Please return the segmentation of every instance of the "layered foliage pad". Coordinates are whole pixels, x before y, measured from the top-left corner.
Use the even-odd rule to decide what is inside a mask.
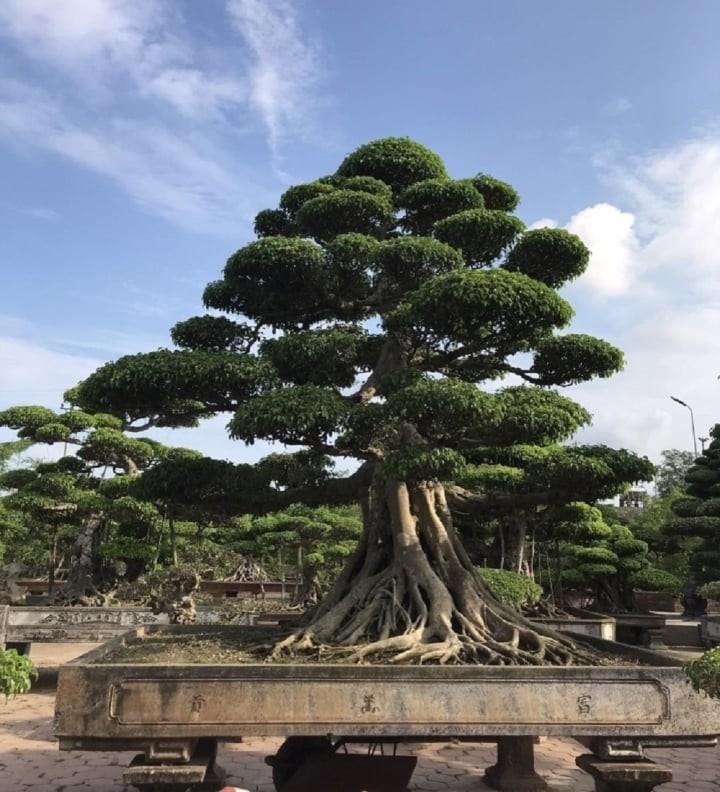
[[[577,237],[558,229],[528,230],[513,212],[519,200],[511,186],[486,174],[453,180],[436,154],[406,138],[385,138],[361,147],[343,161],[334,175],[287,189],[276,208],[262,211],[256,221],[257,238],[229,257],[221,279],[206,287],[205,306],[235,317],[208,314],[176,324],[171,336],[181,349],[129,356],[102,367],[69,394],[75,403],[92,412],[107,411],[137,425],[188,425],[217,412],[231,413],[230,434],[246,442],[262,439],[303,447],[324,456],[353,456],[386,464],[394,477],[420,479],[453,477],[463,472],[486,447],[561,442],[590,420],[587,412],[549,388],[611,375],[623,365],[620,351],[590,336],[559,333],[572,318],[572,308],[555,290],[580,275],[588,264],[588,251]],[[477,387],[510,374],[525,383],[489,393]],[[420,440],[409,444],[398,427],[413,424]]]

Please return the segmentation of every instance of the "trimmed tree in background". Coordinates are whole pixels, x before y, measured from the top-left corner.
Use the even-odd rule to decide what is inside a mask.
[[[574,312],[556,290],[583,272],[589,252],[577,237],[561,229],[527,230],[514,212],[519,196],[509,185],[485,175],[452,180],[438,155],[409,139],[387,138],[361,147],[347,157],[333,175],[287,189],[276,208],[259,212],[255,225],[258,238],[230,256],[221,278],[205,289],[205,306],[231,316],[205,315],[179,323],[171,332],[178,349],[129,356],[104,366],[68,394],[81,408],[120,415],[126,424],[185,425],[217,413],[230,413],[230,436],[249,443],[262,439],[301,449],[284,464],[227,467],[213,496],[232,499],[238,509],[262,513],[295,503],[361,503],[364,533],[330,592],[307,617],[303,626],[275,647],[275,656],[319,649],[400,662],[567,663],[583,655],[567,638],[536,628],[494,599],[477,575],[454,529],[452,511],[486,513],[489,505],[512,501],[515,496],[468,490],[455,483],[485,449],[561,442],[590,420],[587,411],[551,388],[611,375],[623,365],[619,350],[587,335],[557,333],[568,325]],[[360,464],[350,475],[333,476],[324,463],[337,457],[355,458]],[[176,465],[180,481],[223,463],[200,461]],[[493,393],[480,388],[509,375],[515,382]]]
[[[611,613],[635,610],[634,589],[680,592],[681,581],[670,573],[654,566],[648,557],[649,548],[646,542],[635,538],[628,527],[618,524],[606,526],[606,534],[592,544],[585,545],[569,543],[565,546],[563,554],[564,564],[561,575],[566,584],[590,588],[594,594],[593,607]]]
[[[21,547],[26,546],[33,532],[32,525],[24,516],[16,511],[6,507],[6,496],[0,497],[0,565],[11,560],[15,563],[19,562],[24,566],[24,558],[17,557],[16,550]],[[11,460],[25,451],[33,444],[27,440],[18,440],[0,443],[0,475],[9,469]]]
[[[710,443],[685,474],[685,494],[672,501],[672,510],[676,516],[665,527],[665,531],[674,538],[684,537],[694,540],[689,548],[689,574],[694,582],[699,584],[720,580],[720,424],[716,424],[710,431]]]
[[[558,526],[565,525],[569,519],[566,507],[576,503],[592,503],[624,491],[634,482],[652,479],[654,467],[647,459],[625,450],[617,450],[602,446],[562,446],[555,444],[477,448],[468,451],[465,456],[470,462],[457,480],[467,488],[496,498],[486,498],[485,514],[479,519],[492,525],[493,541],[487,555],[488,565],[532,575],[537,544],[548,544],[558,537]],[[472,511],[474,519],[478,519],[479,506]],[[579,524],[585,522],[584,511]]]
[[[4,501],[6,509],[24,514],[44,537],[48,549],[51,586],[63,539],[70,540],[67,583],[62,593],[63,600],[85,604],[105,602],[104,590],[115,581],[116,574],[112,562],[117,560],[134,567],[137,575],[151,558],[153,547],[147,540],[160,516],[154,506],[134,498],[127,487],[143,471],[171,452],[157,442],[126,436],[120,418],[104,413],[91,414],[76,410],[57,413],[43,406],[20,406],[0,412],[0,425],[16,430],[21,438],[36,444],[62,443],[65,451],[74,450],[75,454],[63,456],[55,462],[41,462],[32,467],[9,470],[0,475],[0,487],[13,491]]]
[[[253,558],[278,558],[276,569],[281,579],[285,580],[285,571],[288,561],[297,576],[297,590],[294,596],[294,604],[307,606],[317,604],[321,594],[327,591],[328,583],[336,578],[348,556],[353,552],[362,533],[362,522],[356,509],[345,507],[310,507],[297,503],[284,510],[253,519],[247,531],[240,534],[234,544],[240,547]]]

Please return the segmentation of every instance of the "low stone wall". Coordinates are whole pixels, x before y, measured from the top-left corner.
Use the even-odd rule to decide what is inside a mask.
[[[27,652],[32,642],[102,642],[142,626],[169,625],[169,616],[165,613],[154,613],[150,608],[134,607],[61,607],[39,606],[0,606],[0,646],[13,645]],[[198,624],[218,624],[228,621],[222,607],[198,606]],[[256,618],[254,614],[239,614],[232,623],[252,626]]]

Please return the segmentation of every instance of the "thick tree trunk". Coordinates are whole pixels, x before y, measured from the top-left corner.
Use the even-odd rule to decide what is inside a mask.
[[[491,552],[492,566],[531,576],[531,569],[526,556],[527,542],[527,520],[521,513],[519,516],[507,517],[498,521],[497,532]]]
[[[71,551],[67,584],[59,596],[69,604],[94,605],[103,605],[107,603],[107,596],[101,593],[98,587],[101,576],[101,564],[99,554],[99,548],[102,542],[106,519],[103,514],[92,514],[84,520]]]
[[[490,664],[568,664],[575,661],[592,662],[592,654],[576,648],[568,639],[530,624],[522,616],[497,602],[478,577],[453,528],[442,485],[434,483],[407,483],[377,478],[367,493],[364,505],[365,530],[357,548],[330,592],[307,617],[304,625],[274,648],[274,658],[301,651],[346,655],[357,661],[370,657],[387,662],[485,663]]]

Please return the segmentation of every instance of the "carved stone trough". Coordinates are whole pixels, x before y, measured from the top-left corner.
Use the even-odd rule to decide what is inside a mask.
[[[564,609],[571,617],[542,617],[532,618],[531,621],[560,632],[570,632],[574,634],[593,637],[611,641],[616,640],[616,621],[614,617],[585,610],[569,607]]]
[[[41,605],[43,606],[0,606],[0,647],[16,648],[22,653],[28,653],[32,642],[103,642],[141,626],[169,624],[169,616],[165,613],[156,613],[146,607],[71,607]],[[215,624],[224,620],[223,609],[211,606],[198,606],[198,621],[202,624]],[[252,624],[255,620],[255,614],[239,614],[235,623]]]
[[[676,662],[646,651],[594,639],[587,642],[638,658],[647,665],[581,667],[397,666],[306,664],[170,665],[122,664],[105,659],[124,645],[141,640],[159,631],[202,631],[205,627],[140,627],[60,668],[56,704],[56,733],[63,750],[137,750],[142,753],[124,779],[142,789],[218,789],[223,775],[213,767],[217,741],[240,741],[244,736],[324,737],[329,746],[356,741],[375,743],[437,739],[494,740],[498,745],[498,763],[486,771],[486,779],[499,790],[541,790],[547,785],[533,770],[532,743],[537,736],[565,736],[577,738],[593,752],[581,764],[596,777],[599,790],[648,790],[667,779],[667,770],[644,760],[643,748],[660,745],[712,745],[720,729],[720,707],[717,702],[693,691]],[[637,773],[623,774],[602,769],[613,761],[634,762]],[[282,792],[313,788],[293,785],[286,773],[277,787]],[[373,791],[404,789],[407,778],[394,787],[368,784],[357,788]],[[627,779],[642,777],[644,786],[627,786]],[[175,771],[174,781],[159,782]]]

